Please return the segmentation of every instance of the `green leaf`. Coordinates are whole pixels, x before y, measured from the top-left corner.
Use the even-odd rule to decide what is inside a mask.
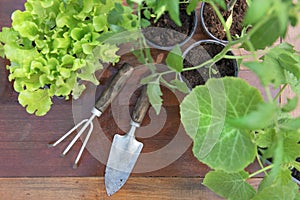
[[[93,25],[95,29],[97,32],[106,31],[108,29],[107,24],[107,17],[103,14],[104,15],[99,15],[94,17],[93,20]]]
[[[295,97],[291,99],[287,98],[287,103],[282,107],[282,111],[285,112],[290,112],[296,109],[298,105],[298,100],[299,100],[298,96],[295,96]]]
[[[292,164],[300,155],[300,144],[298,144],[298,141],[300,141],[300,133],[296,131],[288,131],[290,132],[286,132],[284,138],[284,150],[283,163],[288,165],[292,165]]]
[[[14,29],[19,32],[21,36],[27,38],[32,41],[36,39],[37,37],[38,39],[38,34],[39,32],[38,27],[35,23],[31,22],[24,22],[20,25],[16,25],[15,24]]]
[[[250,29],[249,35],[251,35],[249,42],[251,43],[255,50],[262,49],[264,49],[269,46],[272,46],[277,39],[281,36],[282,36],[282,32],[277,28],[280,26],[280,22],[279,22],[277,17],[270,17],[257,29],[251,29],[256,31],[255,32],[250,34],[251,30]],[[248,40],[245,47],[248,51],[249,49],[247,45]]]
[[[143,19],[142,17],[141,22],[141,28],[145,28],[151,25],[150,21],[146,19]]]
[[[184,93],[188,93],[189,92],[189,88],[187,86],[185,82],[175,79],[174,81],[173,79],[170,83],[175,86],[178,90]]]
[[[116,45],[104,44],[103,45],[99,45],[93,49],[93,55],[95,55],[95,57],[101,59],[102,62],[107,63],[113,63],[113,64],[118,62],[120,58],[120,56],[116,54],[119,49]]]
[[[211,1],[215,2],[217,4],[224,10],[226,9],[226,5],[225,0],[210,0],[207,2]]]
[[[294,119],[288,119],[284,121],[280,124],[281,128],[287,130],[296,130],[300,129],[300,117],[298,117]]]
[[[109,24],[118,25],[122,23],[123,23],[124,19],[123,16],[124,10],[123,6],[119,3],[115,3],[115,7],[109,12],[107,19],[107,21]]]
[[[290,72],[299,80],[300,80],[300,64],[298,60],[296,60],[300,58],[294,58],[294,55],[290,52],[285,52],[281,54],[280,54],[278,58],[279,61],[282,67],[283,67]]]
[[[257,109],[251,112],[246,115],[239,118],[230,119],[228,120],[229,124],[235,127],[240,129],[257,130],[266,128],[272,124],[277,113],[277,109],[276,104],[272,103],[262,103],[257,106]]]
[[[183,68],[183,59],[181,50],[179,45],[176,45],[169,53],[167,56],[166,61],[167,66],[172,70],[176,72],[181,72]]]
[[[256,132],[255,138],[257,146],[261,148],[267,148],[271,147],[275,139],[275,134],[276,134],[274,129],[269,129],[265,130],[261,130]]]
[[[151,17],[151,12],[147,9],[146,8],[143,12],[143,15],[148,19],[152,18]]]
[[[241,171],[246,166],[253,161],[256,151],[256,147],[252,140],[252,136],[249,131],[237,129],[228,123],[229,119],[242,117],[255,110],[259,104],[263,102],[263,98],[258,90],[250,85],[242,79],[230,77],[216,79],[211,79],[203,86],[197,86],[183,101],[180,106],[181,120],[188,135],[192,138],[194,143],[193,150],[195,156],[201,161],[213,168],[231,172]]]
[[[227,19],[225,24],[226,24],[227,29],[230,30],[233,20],[233,10],[231,10],[231,13]]]
[[[284,66],[282,66],[278,60],[278,53],[286,51],[284,46],[279,45],[270,50],[263,58],[262,62],[248,62],[244,63],[244,65],[254,72],[259,78],[263,86],[266,86],[270,84],[273,84],[275,88],[279,87],[281,84],[285,84],[287,81],[285,74],[285,70]]]
[[[34,113],[38,116],[42,116],[46,114],[49,111],[52,104],[52,102],[48,93],[47,89],[39,89],[41,90],[32,91],[28,91],[28,90],[20,92],[18,99],[20,104],[24,107],[26,107],[26,111],[31,114]]]
[[[300,83],[299,79],[298,79],[291,73],[287,72],[285,73],[286,83],[288,83],[289,84],[292,90],[295,94],[300,95]]]
[[[219,195],[227,199],[232,200],[245,200],[252,199],[252,198],[255,194],[256,193],[254,189],[250,184],[246,182],[244,177],[248,177],[248,174],[246,172],[234,173],[228,173],[221,171],[212,171],[207,174],[206,175],[203,184],[209,188],[214,192]]]
[[[295,199],[298,194],[298,185],[294,182],[293,182],[291,178],[290,171],[286,169],[285,173],[281,173],[277,175],[277,180],[276,180],[270,185],[261,190],[254,196],[253,200],[264,200],[268,199],[285,200],[295,200]],[[268,178],[270,177],[266,177],[266,179]]]
[[[141,5],[142,4],[144,0],[129,0],[131,1],[138,4],[139,5]]]
[[[196,9],[198,2],[198,0],[190,0],[187,8],[187,12],[189,15]]]
[[[149,100],[150,103],[156,112],[156,114],[159,114],[161,109],[162,103],[162,97],[161,99],[162,94],[161,89],[159,83],[160,82],[149,82],[147,86],[147,93]]]
[[[180,20],[179,13],[179,0],[160,0],[158,3],[157,9],[155,11],[156,16],[156,20],[158,20],[161,16],[163,14],[167,11],[169,14],[172,20],[179,26],[181,26],[182,25]]]
[[[248,8],[243,22],[245,26],[249,25],[253,25],[257,23],[265,18],[273,3],[272,0],[263,0],[265,1],[258,0],[254,0],[251,2],[251,6]]]

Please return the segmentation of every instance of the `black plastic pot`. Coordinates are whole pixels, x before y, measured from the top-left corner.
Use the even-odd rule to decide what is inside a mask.
[[[207,3],[201,3],[200,14],[200,23],[202,28],[206,35],[210,37],[211,39],[216,40],[220,42],[225,43],[225,44],[229,42],[227,40],[223,40],[218,38],[209,31],[207,26],[206,26],[204,17],[203,12],[204,12],[204,8]]]
[[[226,76],[238,76],[238,72],[239,68],[236,59],[222,59],[214,64],[212,68],[216,74],[215,74],[206,67],[202,67],[197,69],[181,72],[180,76],[181,80],[186,82],[190,90],[198,85],[203,85],[210,77],[218,78]],[[225,46],[223,43],[216,40],[201,40],[189,46],[183,53],[184,64],[184,68],[196,66],[201,64],[210,59],[219,53]],[[230,50],[226,55],[235,55]]]
[[[177,32],[177,31],[165,28],[155,27],[148,27],[145,29],[143,30],[150,29],[152,30],[150,31],[159,32],[157,31],[162,32],[162,37],[166,37],[171,34],[172,34],[172,31],[180,35],[180,37],[184,38],[184,39],[171,45],[163,45],[162,42],[160,44],[153,41],[154,40],[150,38],[155,36],[151,35],[152,36],[147,36],[147,34],[144,34],[146,40],[149,46],[157,49],[166,50],[170,50],[174,48],[177,44],[180,46],[184,45],[186,43],[191,39],[195,32],[197,27],[198,21],[197,16],[197,12],[195,11],[194,10],[191,14],[193,17],[192,27],[188,35],[186,35],[182,33]]]
[[[217,17],[209,4],[207,3],[203,3],[201,4],[200,13],[200,22],[202,29],[208,37],[212,39],[217,40],[223,43],[228,43],[227,39],[225,36],[225,31],[223,31],[223,28]],[[237,34],[238,35],[240,35],[243,29],[243,25],[242,27],[244,17],[247,9],[247,5],[246,0],[240,0],[235,3],[235,4],[233,12],[233,19],[230,32],[233,36]],[[206,8],[207,10],[209,5],[209,8],[208,12],[213,12],[210,16],[209,14],[210,19],[214,19],[210,23],[210,25],[208,25],[204,15]],[[227,17],[232,13],[229,11],[220,10],[222,15]],[[210,32],[212,31],[216,31],[220,34],[224,36],[225,37],[220,38],[220,35],[216,35],[215,36],[216,32]]]

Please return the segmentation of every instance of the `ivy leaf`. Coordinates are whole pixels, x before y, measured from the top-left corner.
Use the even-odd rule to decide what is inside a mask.
[[[181,50],[179,45],[176,45],[169,53],[167,56],[166,61],[167,66],[172,70],[176,72],[181,72],[183,68],[183,59]]]
[[[252,199],[256,192],[252,186],[248,183],[246,182],[244,177],[248,177],[248,175],[245,171],[238,173],[228,173],[221,171],[213,171],[208,173],[205,177],[203,184],[209,188],[217,194],[227,199],[233,200]]]
[[[271,125],[277,112],[277,108],[275,104],[273,103],[262,103],[257,106],[257,109],[251,112],[246,115],[239,118],[231,119],[227,121],[234,127],[241,129],[256,130],[263,129]]]
[[[256,146],[252,140],[252,136],[249,130],[241,130],[232,126],[228,122],[229,119],[242,117],[255,110],[259,104],[263,102],[263,98],[258,90],[240,78],[228,77],[216,79],[209,79],[206,85],[196,86],[190,94],[186,96],[180,106],[181,120],[188,135],[192,138],[194,143],[193,150],[194,155],[200,160],[212,168],[222,170],[228,172],[235,172],[243,170],[248,164],[252,163],[256,153]]]
[[[147,93],[149,100],[150,103],[156,112],[157,115],[158,113],[159,115],[162,104],[162,97],[161,99],[162,94],[161,89],[159,83],[160,82],[149,82],[147,86]]]
[[[49,111],[52,104],[52,102],[48,94],[48,93],[47,89],[39,89],[41,90],[32,91],[24,90],[26,91],[21,91],[18,98],[19,103],[24,107],[26,107],[26,111],[31,114],[34,113],[38,116],[42,116],[46,114]]]

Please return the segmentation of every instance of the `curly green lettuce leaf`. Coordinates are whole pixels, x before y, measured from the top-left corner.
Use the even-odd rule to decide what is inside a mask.
[[[20,104],[25,107],[26,107],[26,111],[31,114],[35,113],[38,116],[42,116],[44,115],[50,110],[52,103],[50,96],[49,97],[47,89],[39,89],[41,90],[31,91],[24,91],[20,92],[18,99]]]
[[[116,54],[119,49],[116,44],[104,40],[118,33],[119,30],[136,30],[137,26],[137,16],[132,13],[132,8],[128,7],[122,7],[122,0],[105,1],[73,0],[28,0],[25,4],[25,11],[16,10],[12,15],[12,28],[3,28],[0,34],[0,55],[10,60],[11,65],[7,67],[10,72],[9,80],[14,82],[14,89],[18,92],[22,92],[23,96],[36,95],[33,91],[36,91],[48,85],[48,96],[64,96],[67,100],[70,94],[77,98],[81,94],[85,87],[77,82],[89,81],[95,84],[99,83],[95,76],[95,72],[103,67],[103,63],[115,63],[119,61],[119,56]],[[31,111],[35,109],[32,102],[27,110]],[[115,13],[119,16],[115,19],[111,18]],[[121,43],[128,41],[123,39]],[[112,20],[117,20],[114,24]]]

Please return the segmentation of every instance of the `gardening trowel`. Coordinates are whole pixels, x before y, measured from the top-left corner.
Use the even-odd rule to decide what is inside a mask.
[[[147,87],[143,86],[142,92],[138,99],[132,114],[132,118],[130,123],[131,127],[129,131],[126,135],[121,135],[115,134],[112,144],[106,167],[105,174],[105,183],[107,194],[110,196],[116,192],[124,185],[133,169],[141,151],[143,147],[143,143],[140,142],[135,139],[135,131],[137,127],[139,127],[149,107],[149,103],[147,93],[146,94]]]

